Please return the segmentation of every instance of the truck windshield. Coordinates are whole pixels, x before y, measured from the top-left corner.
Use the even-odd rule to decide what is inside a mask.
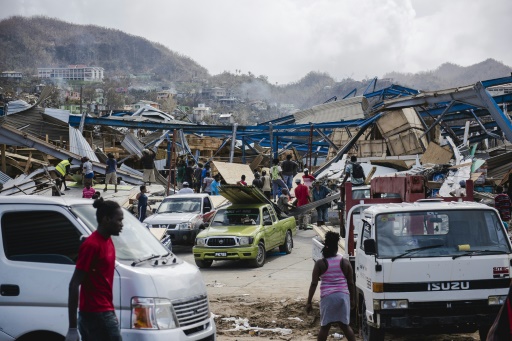
[[[201,198],[181,198],[177,196],[176,197],[166,198],[158,208],[157,213],[201,213]]]
[[[496,253],[510,253],[510,248],[500,219],[493,210],[442,210],[438,211],[405,212],[376,215],[376,234],[377,252],[379,258],[418,258],[422,257],[457,256],[467,254],[470,250],[472,256]]]
[[[220,209],[216,214],[212,222],[211,226],[241,225],[260,225],[260,215],[258,209]]]
[[[161,256],[168,254],[169,252],[152,234],[149,230],[145,227],[127,210],[123,209],[124,214],[123,225],[123,229],[119,236],[111,236],[116,250],[116,259],[126,261],[133,261],[145,258],[152,255]],[[92,205],[76,205],[71,208],[73,213],[77,216],[93,231],[97,229],[96,210]]]

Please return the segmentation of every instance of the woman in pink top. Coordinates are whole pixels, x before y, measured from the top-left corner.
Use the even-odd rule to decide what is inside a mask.
[[[319,280],[321,279],[320,293],[321,295],[320,305],[321,325],[317,340],[322,341],[327,339],[331,324],[337,323],[341,328],[348,341],[356,341],[355,336],[353,331],[349,325],[350,321],[350,310],[355,308],[354,284],[352,268],[348,260],[337,254],[338,249],[339,233],[328,231],[325,236],[324,248],[322,250],[323,258],[318,260],[315,264],[312,275],[312,281],[310,286],[306,309],[309,313],[312,308],[312,299],[316,290]]]

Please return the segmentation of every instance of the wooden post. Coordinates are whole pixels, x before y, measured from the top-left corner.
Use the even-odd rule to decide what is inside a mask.
[[[6,146],[7,145],[3,144],[1,146],[1,170],[4,174],[6,171]]]

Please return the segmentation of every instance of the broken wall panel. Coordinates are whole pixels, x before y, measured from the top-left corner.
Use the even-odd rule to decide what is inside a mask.
[[[425,152],[422,156],[420,160],[422,164],[448,164],[453,157],[453,152],[444,148],[433,142],[430,142]]]
[[[410,130],[400,133],[394,135],[387,139],[387,145],[391,155],[398,156],[403,155],[420,154],[424,152],[424,148],[427,144],[426,136],[420,137],[423,133],[423,130],[411,129]]]
[[[407,130],[412,129],[424,129],[419,116],[416,111],[412,108],[403,108],[403,109],[391,111],[387,113],[381,118],[376,122],[376,124],[380,131],[383,137],[388,138],[392,136]]]
[[[242,175],[246,175],[246,181],[248,184],[252,184],[254,177],[253,173],[249,165],[245,164],[228,163],[224,162],[216,161],[212,161],[213,166],[211,170],[216,169],[218,173],[220,173],[228,185],[229,184],[235,184],[240,180]],[[213,176],[216,174],[210,174]]]

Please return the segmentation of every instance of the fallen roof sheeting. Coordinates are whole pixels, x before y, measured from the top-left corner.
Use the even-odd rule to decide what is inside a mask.
[[[211,161],[217,170],[222,176],[227,184],[235,184],[241,180],[241,176],[244,175],[246,176],[246,181],[248,184],[252,184],[254,177],[253,173],[250,167],[246,164],[242,164],[228,163],[217,161]],[[215,174],[211,174],[212,177]]]
[[[89,144],[78,129],[69,126],[69,150],[73,153],[79,155],[83,157],[88,157],[92,161],[99,162],[99,160],[95,153]]]

